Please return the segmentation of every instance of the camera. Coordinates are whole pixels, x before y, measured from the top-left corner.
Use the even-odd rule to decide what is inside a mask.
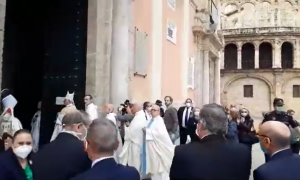
[[[120,104],[121,108],[122,107],[121,111],[122,115],[126,114],[127,112],[127,107],[129,106],[130,108],[130,104],[131,105],[129,100],[125,100],[123,104]]]

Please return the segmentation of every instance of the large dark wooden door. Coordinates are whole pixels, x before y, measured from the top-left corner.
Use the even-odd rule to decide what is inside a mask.
[[[52,0],[47,2],[44,34],[45,52],[44,75],[42,109],[41,137],[40,142],[41,145],[49,142],[54,128],[54,123],[57,113],[64,107],[55,105],[55,98],[58,96],[62,97],[66,95],[67,91],[75,92],[75,103],[78,109],[83,109],[84,105],[83,100],[85,92],[86,64],[86,51],[87,29],[87,0]]]

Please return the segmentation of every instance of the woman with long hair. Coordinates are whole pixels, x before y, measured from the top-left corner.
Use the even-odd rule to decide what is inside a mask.
[[[238,138],[237,129],[238,115],[239,117],[237,110],[235,108],[231,108],[229,114],[230,115],[228,119],[228,131],[226,135],[226,138],[232,142],[236,142],[237,143],[239,142]]]
[[[250,115],[250,114],[249,110],[245,108],[241,108],[239,111],[240,118],[239,119],[237,128],[238,130],[238,134],[239,142],[245,145],[251,150],[252,150],[253,141],[252,143],[251,140],[250,133],[254,126],[254,122]]]
[[[12,146],[7,151],[3,152],[0,156],[0,179],[7,180],[33,180],[33,178],[31,168],[31,163],[30,156],[32,152],[32,146],[33,142],[32,137],[30,132],[24,129],[19,129],[21,130],[16,131],[13,137],[12,142]]]

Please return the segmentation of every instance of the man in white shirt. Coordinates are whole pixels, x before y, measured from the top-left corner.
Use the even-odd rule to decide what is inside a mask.
[[[169,172],[172,162],[174,151],[175,146],[172,142],[165,126],[164,121],[160,115],[160,107],[156,105],[152,105],[151,116],[152,114],[152,119],[148,122],[147,126],[143,129],[144,133],[144,140],[142,150],[142,176],[150,175],[152,180],[169,180]]]
[[[125,127],[125,135],[124,140],[125,140],[122,151],[119,157],[120,163],[120,164],[132,166],[135,167],[141,174],[141,151],[143,143],[143,128],[146,126],[147,122],[146,118],[141,105],[137,104],[133,104],[131,110],[134,115],[135,115],[133,119],[128,127]]]
[[[93,120],[98,119],[98,108],[95,104],[94,106],[93,99],[94,98],[90,95],[86,95],[84,98],[85,105],[86,107],[86,111],[89,115],[90,120]]]
[[[183,106],[179,108],[177,113],[178,117],[179,127],[180,140],[180,144],[186,144],[186,143],[188,139],[188,132],[187,128],[188,122],[193,111],[192,102],[193,101],[189,98],[187,98],[185,102],[185,106]]]
[[[118,124],[116,120],[116,114],[112,111],[114,111],[114,106],[111,104],[105,104],[103,110],[107,113],[106,117],[107,119],[113,122],[116,127],[118,136],[118,140],[119,144],[118,148],[115,150],[114,157],[117,163],[118,161],[119,163],[119,155],[122,151],[122,139],[120,133]]]

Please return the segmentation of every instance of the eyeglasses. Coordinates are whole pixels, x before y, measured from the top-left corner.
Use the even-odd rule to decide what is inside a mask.
[[[156,109],[151,109],[151,111],[155,112],[156,111],[160,111]]]
[[[241,113],[247,113],[247,111],[241,111]]]

